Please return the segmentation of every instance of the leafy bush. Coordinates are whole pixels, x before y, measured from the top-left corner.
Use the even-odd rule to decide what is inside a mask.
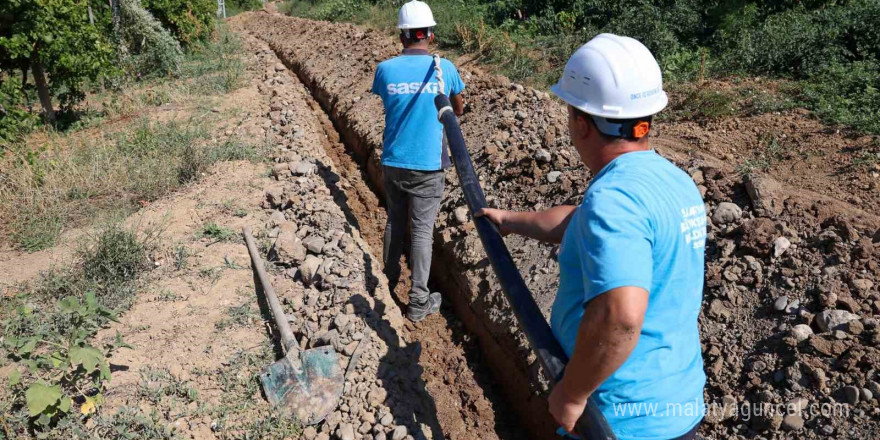
[[[499,66],[501,72],[515,80],[546,86],[556,81],[569,56],[581,45],[602,31],[630,36],[640,40],[654,53],[669,83],[690,81],[701,76],[723,78],[733,75],[763,75],[801,84],[799,93],[769,100],[766,105],[756,102],[737,106],[750,114],[766,109],[790,107],[790,101],[797,100],[828,122],[845,124],[867,132],[880,133],[880,100],[876,100],[880,65],[880,2],[873,0],[736,0],[637,0],[626,2],[614,0],[433,0],[431,6],[437,20],[437,41],[441,47],[462,50]],[[350,20],[393,29],[397,9],[404,0],[293,0],[283,7],[289,14],[328,20]],[[714,106],[728,98],[703,92],[691,96],[696,100],[690,107],[709,118],[729,114],[725,105]],[[698,109],[703,103],[711,106],[704,112]]]
[[[880,133],[880,63],[872,61],[857,61],[852,63],[833,65],[824,69],[813,76],[812,81],[803,82],[803,92],[813,111],[821,118],[828,122],[845,124],[870,133]]]
[[[158,19],[167,30],[168,28],[184,46],[189,46],[199,41],[204,41],[213,34],[217,15],[217,3],[213,0],[143,0],[144,7]]]
[[[31,130],[36,122],[36,117],[24,107],[24,99],[20,87],[20,83],[13,78],[6,78],[6,81],[0,81],[0,152],[10,147],[15,143],[20,140],[21,136]]]
[[[263,8],[263,3],[259,0],[227,0],[226,3],[227,12],[227,16],[232,16],[237,14],[241,12],[248,11],[259,10]]]
[[[179,44],[165,28],[146,10],[141,6],[139,0],[121,0],[120,6],[121,14],[121,35],[132,54],[133,68],[138,75],[145,76],[154,73],[160,75],[178,74],[183,53]]]

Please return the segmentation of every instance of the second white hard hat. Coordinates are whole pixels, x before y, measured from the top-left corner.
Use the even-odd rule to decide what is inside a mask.
[[[414,0],[404,4],[399,10],[398,21],[398,28],[403,30],[410,29],[419,29],[428,28],[436,26],[432,12],[430,8],[425,2]]]
[[[558,83],[551,87],[551,91],[572,106],[586,113],[596,116],[615,119],[632,119],[645,117],[658,113],[668,104],[668,98],[662,87],[662,75],[658,64],[649,50],[641,43],[633,38],[609,34],[600,34],[579,48],[570,58]]]

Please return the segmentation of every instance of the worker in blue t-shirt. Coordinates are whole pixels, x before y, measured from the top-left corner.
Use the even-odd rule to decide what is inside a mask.
[[[560,382],[553,388],[549,398],[549,412],[570,433],[592,395],[619,440],[693,439],[704,414],[703,390],[705,382],[698,324],[703,289],[706,216],[704,201],[691,177],[651,149],[648,138],[653,116],[667,105],[660,68],[646,46],[631,38],[602,33],[580,48],[568,62],[560,80],[551,90],[568,104],[568,123],[571,139],[582,161],[594,175],[580,206],[559,206],[540,212],[515,212],[487,208],[479,212],[498,225],[502,233],[514,233],[561,245],[559,253],[560,283],[551,314],[551,329],[571,359]]]
[[[399,13],[400,40],[404,47],[402,55],[379,63],[371,91],[381,97],[385,110],[384,146],[382,154],[383,176],[388,217],[385,231],[383,255],[385,271],[393,288],[397,284],[400,274],[400,262],[408,220],[411,225],[411,251],[409,260],[412,271],[407,317],[416,322],[439,310],[441,298],[438,292],[431,293],[427,287],[432,257],[433,230],[445,184],[445,169],[451,165],[445,143],[445,137],[434,106],[434,98],[440,91],[433,57],[428,52],[429,45],[434,39],[433,28],[436,24],[429,6],[421,1],[412,1],[403,5]],[[461,93],[465,87],[454,65],[446,59],[440,59],[445,94],[451,97],[454,112],[460,116],[464,108]]]

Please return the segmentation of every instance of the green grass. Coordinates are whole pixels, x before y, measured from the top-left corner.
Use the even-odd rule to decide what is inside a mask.
[[[209,111],[184,119],[158,123],[146,117],[132,117],[145,108],[174,103],[212,107],[211,97],[230,93],[246,83],[247,74],[241,55],[243,50],[240,40],[222,25],[215,39],[190,46],[186,52],[179,76],[148,79],[140,82],[127,82],[90,97],[90,102],[101,103],[100,110],[85,108],[79,114],[93,116],[66,124],[63,130],[43,129],[46,139],[29,151],[22,143],[13,144],[0,162],[0,223],[7,227],[12,244],[22,250],[31,252],[54,246],[62,232],[107,218],[124,216],[176,189],[199,179],[215,162],[237,160],[264,161],[268,145],[264,142],[250,142],[234,137],[217,140],[214,126],[217,119],[228,115],[213,116]],[[99,124],[111,118],[133,118],[132,122],[87,136],[73,136],[76,132]]]
[[[215,241],[233,241],[238,239],[238,233],[227,227],[219,226],[214,222],[204,223],[201,233],[201,236]]]
[[[215,162],[237,160],[249,160],[257,162],[265,160],[266,143],[251,144],[232,137],[220,142],[211,142],[212,129],[207,121],[194,119],[159,123],[142,119],[128,129],[73,144],[55,138],[40,151],[26,159],[12,160],[8,167],[5,184],[0,187],[0,220],[11,226],[11,239],[21,250],[34,251],[52,246],[65,228],[80,226],[100,218],[126,215],[178,188],[201,178]]]

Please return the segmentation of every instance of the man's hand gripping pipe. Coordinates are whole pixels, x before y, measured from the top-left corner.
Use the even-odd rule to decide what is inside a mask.
[[[562,378],[568,358],[561,346],[554,336],[516,266],[496,226],[487,217],[474,217],[474,223],[492,266],[523,330],[537,356],[543,370],[553,386]],[[435,56],[434,61],[440,83],[440,93],[435,99],[435,105],[438,110],[438,117],[444,127],[453,160],[465,199],[472,215],[487,206],[484,194],[480,186],[456,116],[452,110],[451,102],[444,93],[439,57]],[[576,426],[576,433],[586,440],[616,440],[615,435],[592,397],[588,401],[584,412]]]

